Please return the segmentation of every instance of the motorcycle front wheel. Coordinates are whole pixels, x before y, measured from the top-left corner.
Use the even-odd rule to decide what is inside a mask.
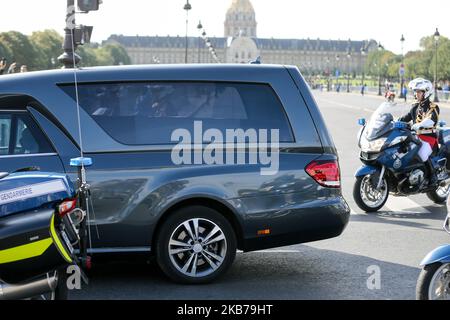
[[[428,265],[424,267],[420,275],[417,283],[416,292],[416,300],[450,300],[450,264],[434,263],[435,264]]]
[[[371,213],[379,211],[385,204],[387,202],[389,194],[389,187],[385,178],[383,179],[380,190],[376,189],[378,183],[378,179],[375,180],[372,175],[367,175],[362,177],[357,177],[354,187],[353,194],[354,199],[359,208],[367,213]]]

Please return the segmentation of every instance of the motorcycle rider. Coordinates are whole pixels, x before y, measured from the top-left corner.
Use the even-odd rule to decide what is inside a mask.
[[[409,84],[409,88],[413,91],[416,100],[408,114],[400,118],[399,121],[406,122],[413,122],[412,130],[416,131],[422,143],[422,144],[419,154],[423,162],[427,162],[427,165],[430,172],[431,180],[431,184],[434,184],[437,180],[430,156],[438,146],[438,141],[436,132],[436,128],[439,121],[440,110],[438,105],[434,104],[430,99],[433,92],[433,86],[430,81],[422,78],[413,79]]]

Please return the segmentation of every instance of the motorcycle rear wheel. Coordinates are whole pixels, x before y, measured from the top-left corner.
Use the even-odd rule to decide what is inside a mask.
[[[447,200],[450,193],[450,186],[445,186],[447,187],[439,187],[435,190],[431,191],[427,193],[427,197],[432,201],[437,204],[445,204]]]

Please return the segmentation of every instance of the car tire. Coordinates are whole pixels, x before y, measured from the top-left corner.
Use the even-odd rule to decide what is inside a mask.
[[[162,271],[175,282],[185,284],[203,284],[212,282],[224,274],[235,260],[237,245],[236,235],[229,221],[220,213],[212,208],[201,206],[190,206],[181,208],[173,212],[163,224],[159,230],[156,241],[156,259]]]

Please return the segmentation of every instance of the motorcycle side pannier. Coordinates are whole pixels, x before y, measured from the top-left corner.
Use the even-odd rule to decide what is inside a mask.
[[[44,275],[50,271],[55,270],[72,262],[74,258],[72,244],[63,229],[68,227],[56,212],[56,204],[64,200],[75,196],[73,185],[65,175],[34,172],[30,173],[13,174],[0,179],[0,279],[11,284],[17,284]]]
[[[60,222],[53,209],[45,209],[39,211],[23,213],[0,218],[0,279],[11,284],[17,284],[46,274],[51,270],[55,270],[74,261],[73,253],[73,249],[69,241],[65,240],[59,227]]]
[[[447,170],[450,170],[450,129],[446,128],[444,129],[442,129],[438,130],[438,134],[439,144],[443,147],[445,147],[445,149],[447,160]]]

